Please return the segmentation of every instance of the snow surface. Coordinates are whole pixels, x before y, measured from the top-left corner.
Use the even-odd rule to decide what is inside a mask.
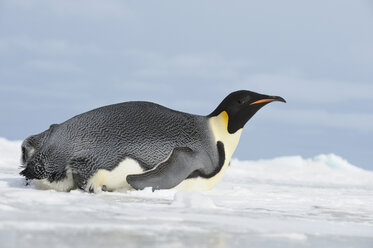
[[[215,189],[205,192],[178,192],[174,190],[165,190],[153,192],[149,190],[91,194],[76,190],[66,193],[36,189],[32,186],[26,186],[24,181],[19,175],[20,142],[10,141],[0,138],[0,247],[116,247],[373,247],[373,172],[364,170],[354,166],[334,154],[322,155],[307,159],[297,156],[255,161],[243,161],[233,160],[224,177]]]

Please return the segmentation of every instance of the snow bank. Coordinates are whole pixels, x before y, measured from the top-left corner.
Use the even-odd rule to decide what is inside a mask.
[[[325,154],[305,159],[299,156],[283,157],[265,160],[251,161],[240,161],[234,158],[231,163],[233,169],[227,172],[230,179],[239,178],[239,181],[250,182],[260,182],[303,185],[326,186],[348,185],[353,186],[362,186],[373,187],[373,172],[364,170],[349,163],[342,158],[334,154],[323,155]]]
[[[21,141],[9,141],[3,138],[0,138],[0,167],[2,170],[7,169],[13,169],[17,166],[20,165],[21,147]]]

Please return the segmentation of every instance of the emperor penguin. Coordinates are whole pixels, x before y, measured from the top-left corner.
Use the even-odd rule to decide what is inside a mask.
[[[260,109],[267,104],[274,101],[286,102],[282,97],[265,95],[245,90],[241,90],[229,94],[212,113],[206,116],[190,114],[173,110],[151,102],[134,101],[104,106],[76,116],[60,124],[53,124],[46,131],[26,138],[21,145],[23,170],[19,173],[29,180],[34,180],[36,186],[40,188],[67,191],[78,188],[91,192],[111,191],[121,189],[134,189],[139,190],[150,187],[154,190],[174,188],[184,190],[208,190],[214,187],[222,177],[238,144],[243,127],[253,116]]]

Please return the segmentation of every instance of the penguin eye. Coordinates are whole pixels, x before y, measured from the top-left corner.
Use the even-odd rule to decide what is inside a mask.
[[[244,104],[245,101],[243,100],[238,100],[239,105],[240,104]]]

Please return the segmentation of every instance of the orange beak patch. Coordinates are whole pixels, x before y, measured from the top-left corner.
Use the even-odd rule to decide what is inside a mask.
[[[268,102],[275,101],[275,99],[263,99],[256,101],[252,103],[249,104],[252,105],[262,103]]]

